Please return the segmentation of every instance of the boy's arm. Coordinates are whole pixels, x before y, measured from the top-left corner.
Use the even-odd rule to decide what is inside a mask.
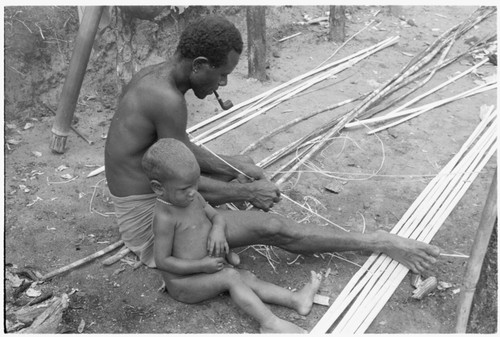
[[[224,259],[208,257],[198,260],[190,260],[177,258],[172,255],[172,249],[174,240],[175,226],[169,218],[163,214],[156,213],[153,220],[154,242],[154,257],[157,268],[174,274],[182,275],[186,275],[198,273],[212,273],[222,269],[223,267]]]
[[[212,224],[212,227],[208,237],[207,244],[207,249],[209,256],[220,256],[224,253],[229,253],[229,246],[226,239],[226,223],[224,217],[219,213],[209,204],[206,201],[205,204],[204,209],[207,216],[210,220]]]

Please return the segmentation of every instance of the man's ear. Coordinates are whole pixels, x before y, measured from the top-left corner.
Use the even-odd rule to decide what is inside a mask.
[[[165,192],[163,186],[158,180],[154,179],[150,181],[150,185],[152,189],[157,196],[163,196]]]
[[[204,65],[209,65],[209,62],[207,58],[205,57],[200,57],[202,56],[195,58],[192,62],[192,68],[194,72],[201,70]]]

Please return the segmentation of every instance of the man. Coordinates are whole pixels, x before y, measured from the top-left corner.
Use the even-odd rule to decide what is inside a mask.
[[[202,175],[199,185],[199,191],[207,201],[215,205],[229,202],[248,201],[257,207],[266,211],[279,201],[280,193],[278,188],[264,177],[264,171],[245,158],[223,156],[224,161],[203,148],[191,143],[186,132],[187,122],[187,109],[184,94],[191,89],[197,98],[203,99],[227,83],[227,77],[236,67],[243,48],[241,34],[232,23],[221,17],[206,16],[189,25],[181,35],[176,51],[171,59],[163,63],[147,67],[136,74],[124,89],[108,133],[105,152],[106,177],[114,204],[121,237],[129,248],[148,266],[155,267],[153,252],[152,216],[156,197],[141,166],[142,157],[148,148],[160,138],[176,138],[188,146],[194,154],[201,168]],[[295,253],[355,250],[366,250],[383,252],[402,263],[415,272],[422,272],[435,262],[440,250],[436,247],[381,231],[367,234],[344,232],[328,226],[301,226],[292,220],[270,213],[254,211],[221,211],[227,222],[227,240],[231,248],[254,244],[274,245]]]

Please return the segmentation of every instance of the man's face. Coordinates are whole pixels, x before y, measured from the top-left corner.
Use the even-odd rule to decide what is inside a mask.
[[[211,94],[221,86],[227,85],[228,80],[228,76],[235,68],[239,61],[240,54],[232,50],[228,55],[226,64],[216,68],[207,63],[200,67],[199,71],[194,74],[191,79],[192,87],[194,93],[198,98],[202,99]]]

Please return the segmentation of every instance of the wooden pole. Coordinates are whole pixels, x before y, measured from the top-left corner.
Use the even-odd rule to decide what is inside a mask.
[[[64,153],[67,137],[70,131],[71,123],[84,76],[99,23],[104,6],[90,6],[85,9],[84,16],[77,35],[73,52],[65,82],[60,96],[60,100],[52,130],[53,133],[50,145],[51,150],[56,153]]]
[[[497,170],[495,170],[494,176],[492,181],[474,241],[469,260],[467,264],[462,291],[457,309],[457,323],[455,329],[455,333],[466,333],[466,329],[476,285],[479,278],[483,260],[486,253],[489,241],[497,216]]]
[[[266,6],[248,6],[246,14],[247,14],[248,47],[248,65],[249,77],[258,79],[259,81],[263,81],[267,80],[266,67],[266,22],[265,18]]]
[[[105,248],[94,253],[86,257],[76,261],[70,264],[60,268],[45,275],[40,279],[46,280],[63,273],[70,270],[74,269],[84,264],[94,260],[106,254],[123,245],[124,243],[121,239]]]

